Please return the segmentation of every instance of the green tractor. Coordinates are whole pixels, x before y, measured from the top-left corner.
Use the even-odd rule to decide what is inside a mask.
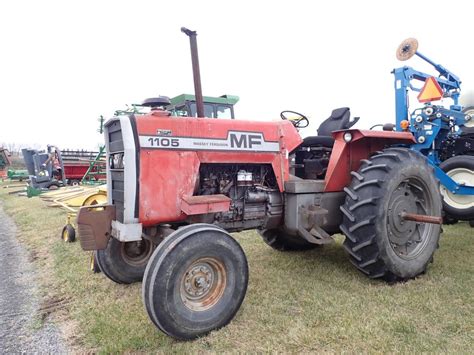
[[[117,110],[114,115],[117,116],[124,114],[143,114],[148,113],[150,109],[159,109],[161,108],[171,112],[173,116],[190,117],[197,117],[197,112],[196,99],[195,95],[187,94],[182,94],[170,99],[165,96],[160,96],[146,99],[140,104],[133,104],[124,110]],[[239,101],[239,97],[232,95],[223,95],[218,97],[203,96],[204,106],[204,113],[205,117],[212,118],[235,119],[234,105]]]
[[[234,106],[239,101],[239,97],[231,95],[224,95],[217,97],[203,96],[204,106],[204,116],[210,118],[220,118],[235,119]],[[191,117],[196,117],[197,113],[196,100],[195,95],[183,94],[170,99],[170,106],[167,110],[173,111],[180,116]]]

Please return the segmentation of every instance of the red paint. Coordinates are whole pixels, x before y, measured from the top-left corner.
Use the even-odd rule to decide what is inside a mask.
[[[223,163],[268,164],[272,165],[280,190],[284,190],[284,182],[289,179],[289,164],[287,154],[294,149],[303,141],[290,121],[265,122],[238,120],[222,120],[203,118],[184,118],[149,115],[137,116],[137,127],[139,135],[156,135],[158,129],[171,131],[171,136],[227,139],[229,131],[257,132],[262,133],[265,141],[279,142],[280,152],[243,152],[167,150],[140,148],[139,199],[139,221],[146,226],[160,223],[184,220],[187,215],[181,211],[193,212],[183,205],[183,201],[194,195],[198,185],[199,167],[201,163]]]
[[[228,210],[230,201],[215,197],[201,198],[194,196],[198,187],[199,169],[201,163],[223,163],[270,164],[273,168],[280,190],[284,192],[284,182],[289,179],[289,167],[288,154],[300,145],[302,140],[290,121],[263,122],[238,120],[222,120],[203,118],[184,118],[160,116],[150,114],[136,117],[138,134],[156,136],[158,130],[171,132],[170,137],[189,137],[226,139],[229,131],[259,132],[263,134],[265,141],[279,142],[280,152],[195,151],[140,148],[139,197],[139,220],[145,227],[160,223],[182,221],[189,215]],[[386,145],[397,143],[410,143],[414,140],[410,133],[350,130],[354,139],[348,144],[343,141],[343,132],[333,132],[336,140],[327,173],[325,191],[341,191],[350,181],[350,171],[359,169],[360,159],[367,158],[371,152],[382,149]]]
[[[218,194],[220,195],[212,195],[190,196],[183,196],[181,206],[182,211],[187,215],[195,215],[228,211],[230,206],[231,200],[230,198],[224,195]]]
[[[90,165],[88,161],[63,161],[65,175],[67,179],[72,180],[81,180],[86,173]],[[105,171],[105,163],[99,163],[102,164],[101,169],[105,173],[98,175],[94,175],[94,177],[97,181],[97,179],[105,180],[106,176]],[[97,172],[98,166],[96,165],[91,172],[93,173]]]
[[[335,138],[335,142],[327,170],[325,181],[325,192],[335,192],[340,191],[349,184],[351,179],[350,172],[359,170],[360,165],[360,160],[368,158],[372,152],[381,150],[387,146],[395,144],[407,144],[416,143],[412,133],[406,132],[375,131],[367,130],[347,130],[333,132],[333,137]],[[350,132],[353,138],[349,144],[344,141],[343,136],[345,132]]]

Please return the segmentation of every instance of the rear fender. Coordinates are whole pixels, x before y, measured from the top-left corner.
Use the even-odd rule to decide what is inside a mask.
[[[348,185],[351,179],[350,172],[359,170],[361,159],[366,159],[375,152],[394,145],[410,145],[416,143],[412,134],[408,132],[380,131],[361,130],[352,129],[354,130],[335,131],[333,134],[335,141],[328,166],[325,179],[325,192],[331,192],[342,191],[344,187]],[[347,143],[343,137],[346,132],[351,133],[352,137],[351,141]]]

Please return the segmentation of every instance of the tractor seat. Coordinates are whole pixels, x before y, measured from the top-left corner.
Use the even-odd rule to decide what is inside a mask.
[[[334,131],[348,128],[352,126],[350,120],[350,109],[347,107],[344,107],[333,110],[330,117],[321,123],[317,131],[319,136],[327,136],[331,137],[331,133]]]
[[[319,135],[315,136],[311,136],[304,138],[303,142],[301,147],[320,146],[332,148],[334,144],[334,139],[331,135],[333,131],[350,128],[356,121],[350,121],[350,109],[347,107],[341,107],[343,108],[334,109],[331,114],[331,116],[321,123],[317,131]]]

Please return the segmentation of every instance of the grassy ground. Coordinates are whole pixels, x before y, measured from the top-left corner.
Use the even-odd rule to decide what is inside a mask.
[[[59,236],[66,216],[62,210],[49,208],[38,198],[31,199],[7,195],[5,189],[0,189],[0,195],[5,209],[15,220],[19,228],[20,239],[27,247],[40,272],[44,301],[39,320],[51,316],[61,324],[66,337],[77,350],[93,350],[101,352],[157,351],[164,352],[238,351],[253,352],[273,351],[292,352],[309,351],[390,352],[472,352],[474,344],[474,232],[466,223],[445,227],[439,249],[427,274],[413,281],[392,286],[376,281],[371,281],[352,267],[341,246],[342,238],[338,238],[337,244],[318,250],[301,253],[282,253],[274,251],[265,245],[253,231],[235,235],[247,254],[250,268],[250,279],[247,295],[240,311],[230,325],[194,342],[179,342],[165,336],[156,329],[146,315],[141,299],[141,284],[127,286],[114,284],[101,274],[92,274],[88,269],[89,254],[82,252],[78,243],[68,244],[61,241]]]

